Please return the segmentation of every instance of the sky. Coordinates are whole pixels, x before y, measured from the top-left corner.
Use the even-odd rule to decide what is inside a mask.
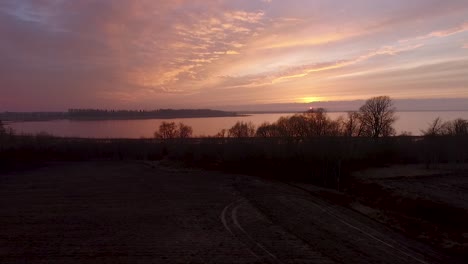
[[[71,108],[153,109],[158,108],[213,108],[225,106],[355,100],[381,95],[387,95],[397,99],[468,98],[468,2],[464,0],[287,0],[166,0],[0,0],[0,111],[56,111]]]

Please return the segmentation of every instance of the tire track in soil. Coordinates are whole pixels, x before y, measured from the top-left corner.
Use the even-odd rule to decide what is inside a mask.
[[[244,197],[225,206],[221,213],[220,218],[226,230],[244,244],[250,250],[251,254],[257,258],[260,263],[316,263],[329,264],[336,263],[311,247],[301,239],[288,232],[280,226],[272,222],[255,207]]]
[[[300,189],[291,190],[292,186],[284,188],[281,183],[274,183],[258,180],[249,181],[237,179],[237,188],[246,197],[249,202],[272,222],[278,224],[285,230],[303,241],[316,250],[333,260],[340,263],[413,263],[417,264],[440,263],[446,263],[447,258],[434,251],[430,248],[396,234],[372,221],[361,221],[363,217],[356,217],[355,212],[328,203],[319,199]]]

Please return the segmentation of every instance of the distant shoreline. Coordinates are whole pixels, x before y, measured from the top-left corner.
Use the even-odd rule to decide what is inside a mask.
[[[59,121],[63,120],[80,122],[97,121],[119,121],[142,120],[152,120],[159,119],[163,120],[184,119],[207,118],[231,117],[244,117],[251,116],[248,114],[237,114],[239,115],[225,116],[205,116],[183,117],[159,117],[137,118],[115,118],[109,119],[111,118],[99,119],[72,119],[68,118],[52,119],[45,119],[23,120],[6,120],[0,119],[1,120],[2,120],[4,124],[12,123],[33,122],[40,122]]]
[[[161,119],[199,118],[230,117],[238,117],[249,116],[245,114],[239,114],[236,112],[231,112],[206,109],[183,109],[179,110],[169,109],[163,109],[151,111],[121,110],[104,110],[82,109],[73,109],[66,112],[4,112],[0,113],[0,120],[7,122],[33,122],[65,120],[76,121],[95,121],[118,120],[138,120]]]
[[[61,120],[78,121],[107,121],[118,120],[122,121],[127,120],[141,120],[162,119],[166,120],[177,119],[208,118],[231,117],[245,117],[253,115],[272,114],[278,114],[291,115],[303,113],[303,111],[242,111],[232,112],[216,110],[175,110],[169,109],[170,113],[150,114],[152,112],[141,112],[144,114],[138,114],[133,116],[105,115],[90,116],[78,115],[71,116],[68,112],[0,112],[0,120],[6,123],[37,122],[57,121]],[[468,110],[397,110],[396,113],[434,112],[468,112]],[[343,113],[352,112],[358,110],[332,110],[327,113]],[[204,113],[196,112],[198,111],[205,111]],[[184,113],[178,112],[180,111],[184,111]]]
[[[293,114],[302,113],[306,111],[237,111],[240,115],[247,114],[245,115],[258,114]],[[397,114],[399,112],[468,112],[468,109],[460,110],[429,110],[425,109],[427,110],[396,110]],[[328,110],[325,112],[330,113],[339,113],[354,112],[359,111],[356,109],[354,110]]]

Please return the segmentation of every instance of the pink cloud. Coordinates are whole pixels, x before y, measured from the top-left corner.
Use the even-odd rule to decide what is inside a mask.
[[[441,30],[433,31],[427,34],[407,39],[401,40],[399,41],[402,42],[420,41],[432,38],[442,38],[447,37],[468,31],[468,22],[466,22],[459,25],[449,28]]]
[[[428,36],[433,37],[445,37],[460,33],[467,31],[468,31],[468,22],[466,22],[462,24],[445,30],[431,32]]]
[[[310,64],[290,67],[285,69],[281,69],[277,71],[267,72],[259,74],[233,77],[234,76],[228,76],[222,77],[225,83],[219,86],[221,86],[232,89],[232,88],[247,87],[257,87],[287,81],[294,79],[306,77],[311,74],[343,68],[365,61],[377,56],[391,56],[417,49],[423,46],[422,44],[416,45],[407,45],[385,46],[375,50],[353,58],[335,61]]]
[[[257,100],[276,86],[302,82],[309,76],[349,69],[373,58],[408,54],[404,52],[419,48],[429,38],[442,38],[468,31],[467,22],[441,30],[434,30],[434,24],[443,28],[449,16],[452,22],[457,20],[456,14],[466,12],[463,1],[441,2],[430,0],[416,0],[411,2],[410,8],[395,1],[381,1],[395,12],[381,12],[377,6],[328,0],[322,1],[292,0],[291,4],[284,1],[166,0],[92,0],[68,1],[46,0],[2,0],[0,4],[0,57],[0,98],[10,98],[9,106],[26,105],[45,107],[53,103],[53,107],[115,105],[144,102],[155,103],[176,103],[176,97],[211,92],[217,89],[233,89],[231,93],[213,93],[211,101],[227,96],[244,100],[251,94]],[[419,35],[413,32],[429,32],[408,42],[394,42],[411,34]],[[238,87],[251,92],[241,95],[235,94]],[[412,27],[413,21],[425,20],[419,27]],[[415,57],[411,60],[423,61],[425,57]],[[441,48],[441,58],[447,52]],[[297,84],[306,87],[311,83]],[[399,31],[407,31],[403,36]]]

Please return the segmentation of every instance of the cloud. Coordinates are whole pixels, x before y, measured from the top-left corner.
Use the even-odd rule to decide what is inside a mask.
[[[217,84],[228,89],[244,87],[258,87],[287,81],[294,79],[306,77],[311,74],[338,69],[353,65],[370,59],[377,56],[393,56],[403,52],[405,52],[417,49],[424,45],[420,44],[418,45],[407,45],[385,46],[356,57],[349,59],[344,59],[336,61],[315,63],[312,64],[296,66],[278,70],[254,75],[238,76],[223,76],[223,84]]]
[[[427,35],[430,37],[445,37],[460,33],[467,31],[468,31],[468,22],[466,22],[458,26],[444,30],[431,32],[431,33]]]
[[[253,33],[257,31],[263,16],[263,12],[255,12],[236,11],[232,12],[224,12],[219,15],[215,14],[203,14],[194,18],[191,23],[179,23],[174,25],[173,29],[176,41],[172,46],[171,52],[175,55],[174,58],[168,58],[167,63],[163,69],[157,68],[145,67],[138,75],[137,81],[147,87],[162,88],[162,90],[168,92],[172,89],[175,91],[185,91],[190,92],[198,86],[194,82],[200,82],[210,77],[209,73],[205,72],[205,68],[209,65],[216,62],[225,55],[236,55],[240,54],[239,49],[245,45],[241,43]]]
[[[373,62],[379,60],[387,67],[399,68],[406,61],[417,61],[423,63],[427,60],[462,56],[463,49],[452,49],[444,42],[429,52],[419,48],[432,38],[444,39],[467,31],[466,15],[468,11],[464,1],[454,0],[449,3],[432,0],[414,0],[410,4],[397,1],[383,1],[373,4],[366,1],[351,3],[335,0],[250,1],[202,0],[134,0],[69,1],[45,0],[2,0],[0,4],[0,96],[3,109],[30,109],[37,107],[60,109],[71,107],[91,107],[147,104],[152,107],[158,104],[176,104],[189,96],[194,98],[192,105],[207,101],[215,101],[228,97],[232,100],[265,100],[274,101],[274,97],[264,98],[268,94],[282,100],[289,96],[289,92],[319,85],[324,76],[351,74],[356,67],[361,71],[372,70]]]
[[[350,94],[366,91],[370,94],[377,92],[391,95],[402,98],[427,98],[433,97],[437,98],[450,96],[455,97],[468,97],[468,91],[467,87],[468,79],[466,72],[468,69],[468,59],[456,59],[454,60],[444,60],[432,63],[374,71],[363,74],[352,75],[341,78],[328,79],[324,85],[333,87],[342,86],[346,86]],[[395,87],[402,87],[396,90]]]
[[[39,89],[45,91],[57,74],[66,74],[73,83],[72,73],[79,71],[85,74],[89,71],[101,72],[98,76],[91,74],[82,77],[87,84],[77,90],[74,85],[67,85],[65,80],[60,83],[63,95],[83,93],[120,95],[127,93],[144,96],[145,92],[151,91],[169,93],[186,91],[191,92],[193,82],[208,78],[203,68],[224,56],[238,55],[248,35],[257,31],[264,15],[263,11],[227,10],[217,1],[187,1],[183,0],[169,1],[126,1],[122,0],[108,1],[44,1],[24,1],[20,3],[13,1],[2,2],[0,12],[0,34],[7,37],[0,44],[0,54],[9,56],[11,64],[7,67],[15,69],[16,74],[41,73],[52,80],[28,84],[23,82],[24,89]],[[0,68],[6,68],[5,59]],[[139,96],[132,96],[136,101]]]
[[[360,34],[357,32],[346,32],[344,33],[328,33],[320,35],[313,37],[304,37],[303,35],[293,36],[268,36],[261,40],[258,44],[260,49],[281,49],[295,47],[313,46],[326,44],[344,40],[356,36]]]
[[[225,12],[225,18],[229,21],[238,21],[252,23],[257,23],[261,21],[264,16],[264,12],[256,12],[236,11]]]
[[[441,30],[433,31],[427,34],[407,39],[401,40],[399,41],[402,42],[411,42],[425,40],[433,38],[442,38],[447,37],[468,31],[468,22],[465,22],[461,24],[453,27]]]

